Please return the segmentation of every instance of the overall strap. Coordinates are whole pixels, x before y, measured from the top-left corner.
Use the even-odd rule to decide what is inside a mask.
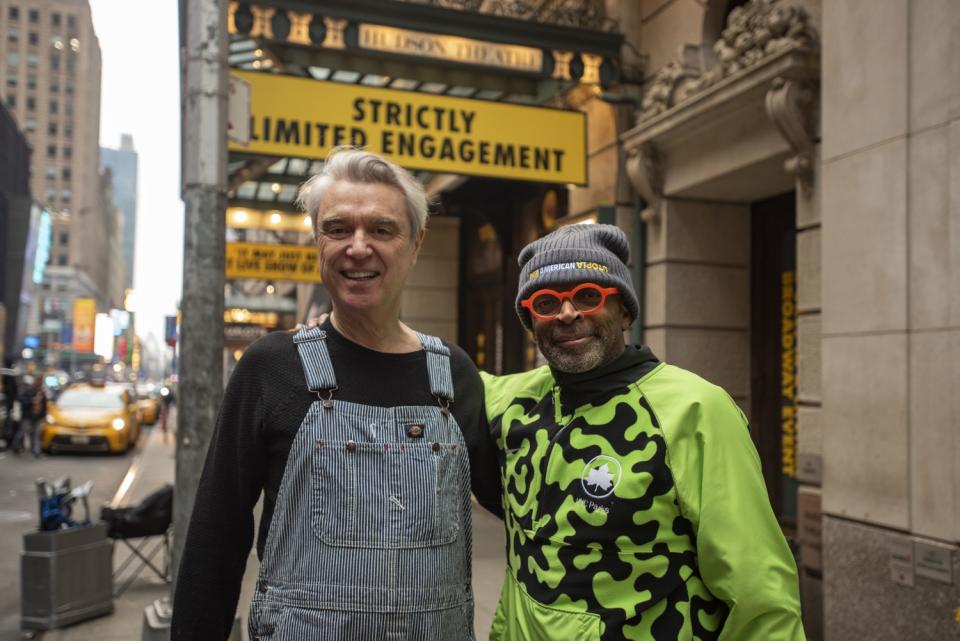
[[[438,337],[416,333],[426,353],[427,366],[431,393],[439,399],[446,401],[448,405],[454,401],[454,394],[450,362],[450,350]]]
[[[309,329],[304,327],[294,335],[293,340],[297,347],[308,388],[312,392],[331,391],[337,388],[333,367],[325,341],[326,332],[319,328]]]

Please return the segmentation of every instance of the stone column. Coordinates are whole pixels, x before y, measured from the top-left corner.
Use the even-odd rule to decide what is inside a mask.
[[[401,305],[401,319],[416,330],[439,337],[452,343],[457,343],[458,314],[459,238],[460,220],[454,217],[435,216],[430,218],[427,225],[428,229],[416,264],[412,270],[403,291]]]
[[[727,390],[749,416],[750,384],[750,206],[663,199],[656,215],[647,222],[646,290],[646,341],[660,359],[692,371]]]

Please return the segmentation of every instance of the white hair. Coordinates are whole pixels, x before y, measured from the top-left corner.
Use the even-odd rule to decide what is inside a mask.
[[[318,223],[318,214],[322,204],[325,191],[335,181],[345,181],[359,183],[376,183],[390,185],[401,190],[404,197],[414,239],[425,226],[428,213],[428,199],[422,185],[406,170],[374,153],[348,146],[341,146],[331,149],[321,171],[310,178],[300,187],[296,202],[312,219],[315,234]]]

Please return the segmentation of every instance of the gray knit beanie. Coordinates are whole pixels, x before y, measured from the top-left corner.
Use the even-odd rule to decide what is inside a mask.
[[[558,286],[591,282],[610,287],[617,287],[621,293],[621,299],[634,321],[639,313],[639,305],[627,264],[629,260],[629,244],[625,233],[617,226],[600,224],[576,224],[562,227],[527,245],[519,254],[520,277],[515,310],[526,329],[533,329],[529,311],[521,306],[521,301],[540,289],[554,288]]]

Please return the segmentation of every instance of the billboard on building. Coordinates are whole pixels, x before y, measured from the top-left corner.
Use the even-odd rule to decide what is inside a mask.
[[[586,115],[582,112],[372,87],[265,73],[235,71],[232,77],[249,86],[249,91],[232,92],[231,118],[249,114],[248,140],[231,139],[229,147],[232,151],[263,155],[323,159],[334,146],[350,144],[376,152],[407,168],[446,173],[556,183],[585,185],[587,181],[586,160]],[[236,105],[237,100],[248,100],[249,105]]]
[[[94,351],[94,344],[96,316],[96,301],[91,298],[75,298],[73,304],[73,322],[72,341],[73,351],[89,353]]]

